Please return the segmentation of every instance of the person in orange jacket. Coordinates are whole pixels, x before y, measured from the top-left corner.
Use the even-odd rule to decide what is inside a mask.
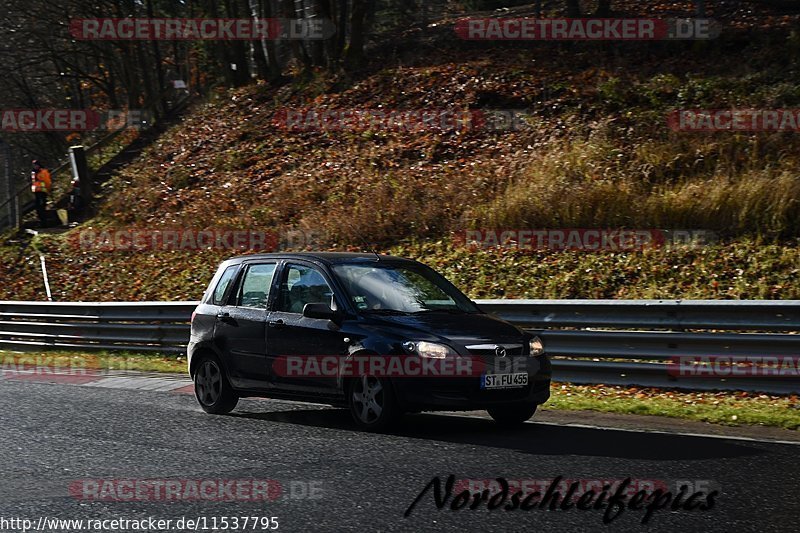
[[[51,189],[51,177],[49,172],[39,160],[32,161],[33,168],[31,174],[31,189],[34,194],[35,200],[35,208],[42,226],[46,225],[46,212],[47,196]]]

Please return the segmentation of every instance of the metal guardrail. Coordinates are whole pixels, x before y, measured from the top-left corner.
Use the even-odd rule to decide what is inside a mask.
[[[675,377],[668,372],[668,360],[678,356],[728,356],[734,359],[750,356],[800,356],[800,301],[614,300],[483,300],[477,302],[484,310],[527,329],[537,331],[544,339],[547,352],[554,358],[554,380],[568,382],[671,387],[695,390],[750,390],[779,393],[800,393],[800,381],[796,378],[721,378]],[[197,302],[114,302],[108,303],[0,301],[0,347],[23,350],[44,348],[149,351],[179,353],[184,351],[189,338],[189,320]]]
[[[555,300],[521,299],[517,300],[483,300],[478,302],[484,310],[523,327],[536,328],[570,327],[574,328],[601,327],[613,328],[700,329],[733,330],[800,331],[800,300]]]
[[[189,338],[189,320],[197,302],[112,302],[106,303],[70,302],[32,302],[0,301],[0,347],[21,349],[44,347],[169,352],[184,352]]]

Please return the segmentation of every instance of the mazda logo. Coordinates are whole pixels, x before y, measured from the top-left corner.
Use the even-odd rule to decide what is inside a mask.
[[[501,357],[505,357],[506,355],[506,351],[505,347],[501,346],[496,346],[495,348],[495,352],[496,356]]]

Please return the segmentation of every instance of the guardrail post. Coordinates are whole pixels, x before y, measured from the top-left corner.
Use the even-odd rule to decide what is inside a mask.
[[[85,210],[90,212],[93,193],[93,186],[89,172],[85,151],[83,146],[74,146],[69,148],[70,159],[73,177],[79,180],[81,193]]]
[[[17,204],[16,197],[17,193],[12,173],[11,160],[11,153],[10,146],[0,138],[0,150],[2,150],[3,164],[2,170],[6,186],[8,197],[7,201],[8,209],[8,223],[10,227],[18,227],[16,209]]]
[[[697,0],[695,1],[696,9],[696,16],[701,17],[705,17],[706,15],[706,8],[705,4],[706,4],[705,0]]]

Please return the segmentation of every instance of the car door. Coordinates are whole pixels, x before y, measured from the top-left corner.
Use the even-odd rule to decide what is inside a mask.
[[[277,264],[273,261],[246,264],[239,276],[238,280],[225,305],[220,308],[217,317],[214,336],[218,347],[224,356],[231,382],[236,388],[259,389],[267,387],[269,382],[268,372],[266,336],[267,332],[268,304]]]
[[[200,304],[194,311],[191,322],[191,334],[190,343],[212,342],[218,314],[220,310],[226,303],[232,287],[236,281],[240,266],[239,264],[234,264],[218,270],[203,297]]]
[[[286,376],[286,357],[300,358],[347,355],[349,344],[335,323],[331,320],[303,317],[302,312],[306,303],[335,303],[340,310],[344,299],[334,294],[333,285],[322,269],[310,263],[293,261],[283,264],[276,287],[277,292],[269,318],[267,338],[268,357],[274,362],[283,357],[281,365],[285,372],[275,372],[275,380],[279,387],[288,391],[328,396],[336,394],[337,382],[335,376],[304,375],[300,376]]]

